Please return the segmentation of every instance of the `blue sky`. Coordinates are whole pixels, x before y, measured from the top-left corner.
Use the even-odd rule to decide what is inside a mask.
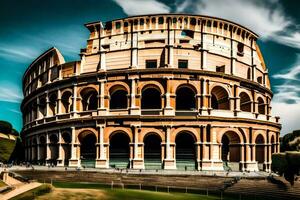
[[[291,0],[46,0],[42,1],[36,0],[19,1],[15,0],[2,0],[0,6],[0,66],[1,70],[0,77],[0,119],[10,121],[19,132],[22,127],[22,119],[19,107],[23,97],[21,86],[22,75],[30,63],[43,52],[53,46],[57,47],[62,53],[67,61],[78,60],[80,48],[85,48],[88,31],[82,24],[100,20],[104,22],[113,19],[132,15],[158,13],[186,13],[201,14],[219,17],[234,21],[247,27],[260,35],[259,43],[269,69],[269,73],[274,94],[272,105],[273,109],[273,115],[280,115],[283,126],[281,134],[285,134],[295,129],[300,129],[300,22],[299,1]]]

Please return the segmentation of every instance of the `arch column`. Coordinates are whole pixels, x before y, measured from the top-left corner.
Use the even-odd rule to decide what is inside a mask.
[[[61,130],[59,130],[58,135],[58,155],[57,162],[57,166],[64,166],[63,152],[62,143],[62,139]]]
[[[40,152],[41,145],[39,140],[37,136],[36,138],[37,142],[37,149],[36,147],[37,151],[37,162],[39,163],[41,160],[41,154],[40,156],[41,150]]]
[[[78,151],[78,143],[77,145],[75,140],[76,136],[76,130],[74,126],[72,127],[71,128],[71,158],[69,160],[69,167],[78,167],[80,163],[79,162],[78,153],[77,155]]]
[[[202,79],[201,82],[201,95],[202,101],[201,99],[202,104],[201,105],[201,109],[200,111],[201,115],[208,115],[210,112],[211,107],[210,104],[210,99],[211,97],[209,93],[210,89],[210,81],[208,80]]]
[[[175,115],[175,111],[173,106],[172,108],[172,104],[174,104],[174,102],[171,102],[171,96],[175,96],[172,94],[170,93],[172,93],[171,88],[171,82],[170,77],[168,77],[165,79],[166,83],[166,91],[165,95],[166,101],[164,109],[164,115],[173,116]],[[174,100],[173,98],[172,101]]]
[[[99,88],[100,95],[97,97],[99,97],[99,101],[98,105],[101,107],[98,107],[98,115],[106,115],[107,113],[107,108],[105,106],[105,89],[106,79],[101,79],[103,80],[98,80]]]
[[[171,147],[171,141],[170,143],[171,137],[171,128],[170,126],[166,126],[165,129],[166,140],[165,145],[166,152],[165,154],[164,163],[163,165],[164,169],[176,169],[175,156],[175,145],[172,145]]]
[[[130,103],[130,114],[133,115],[140,115],[141,113],[140,106],[139,108],[136,104],[136,91],[137,77],[133,77],[132,79],[131,77],[131,86]]]
[[[46,96],[46,108],[45,117],[49,117],[49,113],[50,107],[49,102],[50,104],[49,98],[49,94],[47,91]]]
[[[108,148],[108,144],[105,144],[104,141],[104,131],[105,125],[102,124],[97,126],[98,132],[98,141],[96,143],[96,152],[97,150],[96,157],[96,163],[95,167],[98,168],[109,168],[109,164],[107,158]]]
[[[76,117],[77,115],[77,85],[76,82],[73,86],[73,91],[72,102],[73,106],[72,113],[71,111],[73,117]]]
[[[58,115],[61,114],[61,108],[62,104],[61,99],[61,92],[59,88],[57,91],[57,111],[56,111]]]
[[[49,164],[51,160],[51,155],[50,144],[49,133],[46,133],[46,163]]]
[[[133,148],[134,152],[133,153],[132,168],[135,169],[143,169],[145,168],[144,164],[144,160],[142,155],[143,149],[143,143],[139,143],[138,139],[139,137],[139,126],[133,125],[132,127],[132,131],[134,139],[134,144]]]
[[[217,128],[214,128],[210,126],[209,127],[207,131],[207,132],[210,131],[210,133],[208,137],[205,139],[209,139],[209,142],[206,143],[209,145],[209,162],[211,165],[211,170],[223,170],[223,163],[220,158],[220,149],[221,145],[217,142]],[[209,137],[211,138],[208,138]]]

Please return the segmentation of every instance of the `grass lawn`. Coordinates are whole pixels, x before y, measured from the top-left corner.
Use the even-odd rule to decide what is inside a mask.
[[[0,138],[0,162],[7,162],[11,155],[15,147],[16,141],[14,140],[12,140],[4,138]]]
[[[170,192],[171,193],[163,192],[147,191],[143,190],[123,189],[116,189],[104,188],[102,184],[78,183],[70,183],[54,182],[52,188],[49,184],[44,185],[13,198],[13,200],[30,200],[28,199],[47,200],[51,199],[60,200],[92,200],[96,199],[107,200],[209,200],[220,199],[220,195],[209,195],[209,196],[197,194],[182,193]],[[228,200],[239,199],[239,196],[223,196],[223,200]],[[242,200],[251,200],[254,198],[243,196]],[[264,199],[262,198],[257,198],[257,200]]]
[[[63,188],[54,188],[52,192],[44,195],[35,199],[42,200],[50,199],[73,200],[90,199],[90,200],[94,199],[115,200],[171,200],[169,199],[176,200],[198,200],[200,199],[207,200],[220,199],[216,197],[209,197],[195,194],[175,193],[168,193],[158,192],[146,191],[132,190],[112,189],[114,190],[108,189],[81,189],[75,188],[71,189]]]

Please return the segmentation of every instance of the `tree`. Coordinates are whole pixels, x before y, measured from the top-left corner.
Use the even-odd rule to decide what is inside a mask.
[[[278,153],[272,154],[272,167],[271,165],[272,171],[273,171],[281,176],[283,175],[286,180],[292,185],[294,184],[295,176],[296,175],[299,173],[300,167],[300,152],[294,151],[288,151],[284,153]]]

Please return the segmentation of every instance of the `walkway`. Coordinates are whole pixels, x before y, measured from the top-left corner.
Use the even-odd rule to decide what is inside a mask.
[[[24,184],[20,186],[19,186],[15,189],[3,195],[0,194],[0,199],[3,200],[7,200],[16,196],[23,193],[33,189],[36,188],[42,184],[37,182],[33,182],[31,183]]]

